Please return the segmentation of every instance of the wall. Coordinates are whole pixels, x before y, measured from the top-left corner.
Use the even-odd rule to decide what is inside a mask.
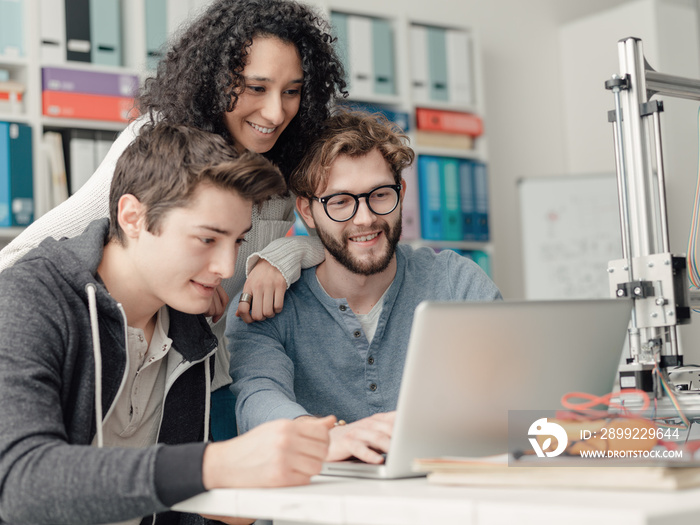
[[[700,78],[700,33],[698,29],[697,4],[694,0],[635,0],[605,12],[581,19],[566,25],[561,33],[562,53],[562,83],[565,87],[565,130],[568,173],[605,172],[615,162],[611,127],[605,119],[594,118],[613,106],[613,96],[603,90],[593,92],[592,88],[599,85],[619,69],[615,43],[619,38],[633,36],[641,38],[645,57],[651,66],[659,72],[691,78]],[[664,108],[661,119],[671,253],[686,254],[698,168],[698,102],[674,97],[661,96],[652,98],[663,100]],[[700,317],[695,315],[690,325],[681,327],[681,341],[687,362],[696,362],[700,350],[694,342],[700,340]]]

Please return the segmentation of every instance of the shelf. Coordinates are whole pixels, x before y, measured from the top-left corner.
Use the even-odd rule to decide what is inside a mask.
[[[143,74],[143,71],[123,66],[115,66],[93,63],[94,62],[67,61],[62,62],[42,62],[39,66],[40,69],[45,68],[55,68],[96,72],[102,72],[116,74],[134,75],[138,76]]]
[[[475,106],[467,106],[455,105],[454,103],[437,101],[422,101],[412,100],[410,104],[414,107],[433,109],[444,111],[450,111],[475,114],[479,116],[480,112]]]
[[[424,247],[448,249],[469,250],[479,250],[487,252],[491,251],[490,241],[450,241],[432,240],[418,239],[416,240],[412,240],[400,241],[415,247],[413,248]]]
[[[0,111],[0,121],[5,122],[13,122],[26,124],[30,124],[31,120],[28,116],[24,114],[8,113],[4,113]]]
[[[0,55],[0,68],[7,67],[16,66],[14,67],[20,66],[24,67],[28,66],[29,62],[27,58],[23,56],[21,57],[17,57],[4,55]]]
[[[413,144],[412,147],[418,155],[428,155],[445,157],[462,158],[483,161],[485,156],[477,149],[471,150],[448,148],[444,148],[428,146],[424,146]]]
[[[41,123],[44,128],[72,128],[96,130],[121,131],[127,127],[128,123],[122,122],[81,119],[72,119],[58,118],[42,116]]]
[[[379,95],[377,94],[361,96],[353,96],[351,91],[349,97],[345,99],[338,100],[339,103],[348,104],[352,104],[353,102],[370,104],[396,107],[405,105],[403,98],[398,95]]]

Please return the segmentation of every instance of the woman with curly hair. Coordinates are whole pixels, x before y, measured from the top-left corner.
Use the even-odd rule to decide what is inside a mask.
[[[108,216],[108,197],[110,184],[117,159],[144,127],[159,121],[192,126],[224,136],[237,150],[249,149],[262,154],[275,163],[288,178],[329,113],[334,97],[346,93],[342,65],[334,50],[327,22],[306,6],[291,0],[215,0],[201,16],[181,31],[158,66],[156,75],[146,80],[138,101],[141,115],[122,132],[95,173],[77,193],[32,224],[0,253],[0,271],[9,266],[46,237],[72,237],[82,232],[91,220]],[[247,265],[238,265],[233,277],[223,281],[209,312],[215,334],[223,341],[227,299],[244,291],[243,301],[239,303],[237,314],[249,322],[266,318],[281,310],[287,286],[298,279],[301,268],[315,265],[323,260],[323,249],[316,237],[282,238],[294,222],[294,199],[290,196],[268,201],[253,211],[252,228],[239,252],[239,260],[247,260]],[[215,396],[227,396],[230,379],[228,372],[229,357],[225,344],[219,344],[213,390],[219,388]],[[218,432],[217,415],[222,404],[214,397],[212,410],[213,432]],[[228,437],[235,429],[230,421],[228,429],[221,429],[220,437]],[[222,420],[232,416],[232,408],[221,408],[225,415]],[[254,266],[246,280],[246,271]]]

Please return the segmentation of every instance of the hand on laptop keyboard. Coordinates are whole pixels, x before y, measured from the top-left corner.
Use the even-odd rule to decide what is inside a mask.
[[[353,457],[368,463],[378,464],[384,462],[384,454],[388,451],[395,418],[395,411],[380,413],[345,425],[333,427],[330,432],[330,443],[328,455],[325,461],[340,461]]]

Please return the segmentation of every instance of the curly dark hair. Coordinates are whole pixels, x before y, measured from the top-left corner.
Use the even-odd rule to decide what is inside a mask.
[[[299,110],[273,147],[265,156],[276,164],[287,179],[300,160],[307,147],[318,135],[336,96],[347,96],[343,66],[334,49],[328,23],[310,8],[291,0],[215,0],[198,19],[182,31],[159,64],[155,76],[146,79],[137,104],[142,114],[149,113],[151,125],[157,120],[192,126],[221,135],[232,143],[232,139],[224,123],[224,114],[232,110],[237,103],[239,90],[244,84],[242,73],[253,38],[260,36],[273,36],[295,45],[300,54],[304,76]]]

